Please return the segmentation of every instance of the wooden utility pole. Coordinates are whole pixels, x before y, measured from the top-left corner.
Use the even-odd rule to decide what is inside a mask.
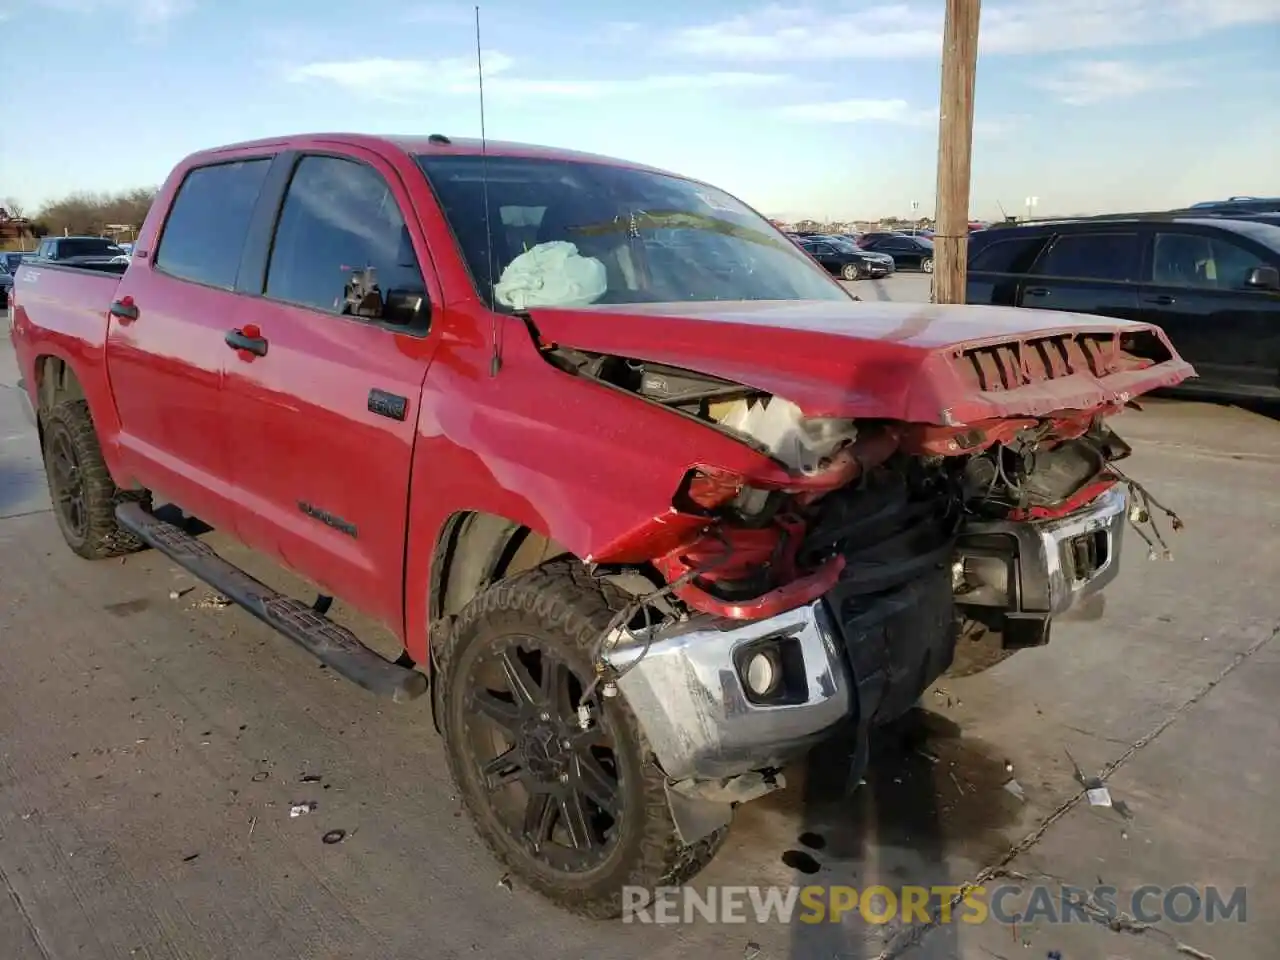
[[[965,302],[973,117],[980,14],[980,0],[947,0],[943,44],[935,225],[934,301],[943,304],[961,304]]]

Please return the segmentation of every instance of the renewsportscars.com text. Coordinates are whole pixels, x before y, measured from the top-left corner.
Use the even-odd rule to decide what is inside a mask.
[[[1247,921],[1247,892],[1245,887],[1225,888],[1184,884],[1171,886],[1143,885],[1126,894],[1108,884],[1089,887],[1003,884],[988,886],[871,886],[861,890],[851,886],[718,886],[700,890],[689,887],[666,887],[651,891],[638,886],[623,889],[623,921],[630,923],[671,924],[702,922],[719,923],[837,923],[857,917],[869,924],[928,922],[977,924],[1088,923],[1127,917],[1145,924],[1167,922],[1180,924]]]

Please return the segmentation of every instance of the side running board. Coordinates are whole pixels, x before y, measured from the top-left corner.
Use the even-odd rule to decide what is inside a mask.
[[[361,642],[351,631],[325,617],[310,605],[277,592],[223,558],[203,542],[159,518],[135,502],[118,504],[115,512],[118,522],[145,542],[273,628],[300,645],[326,665],[366,690],[403,702],[417,698],[427,691],[428,679],[423,673],[392,663]]]

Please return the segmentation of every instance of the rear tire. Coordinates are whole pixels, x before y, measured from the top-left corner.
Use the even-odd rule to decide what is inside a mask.
[[[724,843],[726,828],[690,846],[680,842],[666,798],[664,773],[656,766],[638,721],[623,697],[591,697],[593,725],[586,733],[576,727],[576,707],[583,686],[594,675],[590,652],[626,597],[593,579],[577,561],[555,561],[490,586],[468,604],[441,642],[438,657],[441,723],[450,771],[476,829],[494,856],[525,884],[564,909],[598,920],[621,915],[623,888],[680,885],[701,871]]]
[[[116,523],[115,509],[118,504],[130,500],[149,504],[150,492],[121,490],[114,482],[104,460],[87,403],[83,399],[62,401],[43,416],[43,450],[47,479],[55,518],[66,543],[78,556],[93,560],[114,557],[142,550],[145,544]]]
[[[933,258],[925,258],[921,263],[921,270],[927,274],[932,274],[934,271],[934,262]]]

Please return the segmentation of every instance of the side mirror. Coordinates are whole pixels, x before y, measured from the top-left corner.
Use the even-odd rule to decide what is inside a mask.
[[[1280,269],[1270,266],[1262,266],[1251,269],[1244,283],[1247,287],[1265,290],[1280,290]]]

